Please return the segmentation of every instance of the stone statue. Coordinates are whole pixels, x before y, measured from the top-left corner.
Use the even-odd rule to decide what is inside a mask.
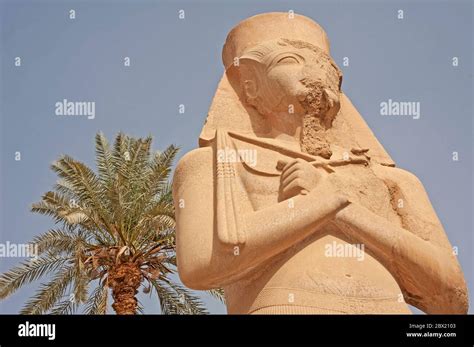
[[[429,313],[466,313],[468,308],[467,290],[462,272],[441,224],[420,181],[410,172],[397,168],[355,108],[341,90],[342,73],[330,56],[328,39],[323,29],[308,17],[285,13],[265,13],[244,20],[231,30],[223,48],[224,72],[199,139],[200,148],[187,153],[179,162],[175,172],[173,190],[177,224],[177,257],[179,274],[185,286],[200,290],[224,288],[228,314],[250,313],[265,314],[410,313],[407,303]]]

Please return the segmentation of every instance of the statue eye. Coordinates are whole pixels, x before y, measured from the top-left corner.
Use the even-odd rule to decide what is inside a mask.
[[[300,62],[293,56],[285,56],[277,61],[277,63],[278,65],[283,64],[297,64]]]

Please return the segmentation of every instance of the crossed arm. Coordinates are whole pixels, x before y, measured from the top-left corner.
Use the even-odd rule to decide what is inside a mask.
[[[436,215],[421,182],[413,175],[405,171],[395,168],[375,167],[376,175],[390,185],[395,185],[399,197],[403,199],[405,212],[401,214],[403,228],[396,226],[360,205],[351,204],[336,214],[335,220],[345,231],[348,237],[357,242],[365,244],[367,249],[388,269],[397,280],[407,302],[427,313],[467,313],[468,307],[468,298],[466,286],[462,272],[441,224]]]
[[[176,169],[173,184],[173,193],[176,209],[177,235],[177,256],[179,275],[184,284],[191,288],[203,290],[222,286],[231,283],[245,275],[246,272],[312,234],[328,221],[334,218],[336,213],[349,204],[346,197],[333,194],[330,186],[323,183],[306,195],[299,195],[257,211],[250,208],[240,217],[241,227],[246,232],[246,241],[244,245],[225,245],[216,237],[214,215],[214,188],[212,162],[212,152],[209,147],[192,151],[182,158]]]
[[[228,246],[221,243],[215,236],[214,230],[212,165],[203,165],[203,162],[212,163],[212,150],[203,148],[192,152],[182,159],[176,170],[173,189],[177,216],[177,250],[179,274],[184,284],[193,289],[207,289],[231,283],[259,264],[304,239],[330,220],[335,220],[351,240],[365,244],[367,249],[394,275],[403,291],[407,302],[429,313],[465,313],[467,309],[467,291],[461,271],[449,243],[421,184],[411,176],[403,181],[401,189],[405,194],[405,199],[413,206],[410,217],[429,221],[436,244],[417,236],[419,230],[409,230],[393,225],[383,218],[363,207],[352,203],[344,196],[336,193],[325,179],[308,194],[295,196],[290,200],[285,200],[259,211],[249,211],[241,218],[247,237],[245,245]],[[380,172],[387,179],[397,179],[384,172]],[[424,224],[407,223],[408,227]],[[184,208],[179,208],[180,201],[184,201]],[[194,179],[199,177],[199,185]]]

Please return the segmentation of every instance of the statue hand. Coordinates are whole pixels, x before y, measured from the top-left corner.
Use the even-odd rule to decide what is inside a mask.
[[[280,186],[279,193],[282,201],[300,194],[306,194],[316,187],[323,177],[321,169],[316,168],[310,163],[302,159],[298,158],[287,163],[282,170],[282,173],[280,179]]]

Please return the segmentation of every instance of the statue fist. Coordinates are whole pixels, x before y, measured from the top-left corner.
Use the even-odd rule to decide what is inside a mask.
[[[316,186],[322,177],[322,173],[310,163],[302,159],[298,158],[289,162],[283,167],[280,179],[280,186],[279,191],[280,201],[285,200],[300,194],[306,194],[316,187]]]

